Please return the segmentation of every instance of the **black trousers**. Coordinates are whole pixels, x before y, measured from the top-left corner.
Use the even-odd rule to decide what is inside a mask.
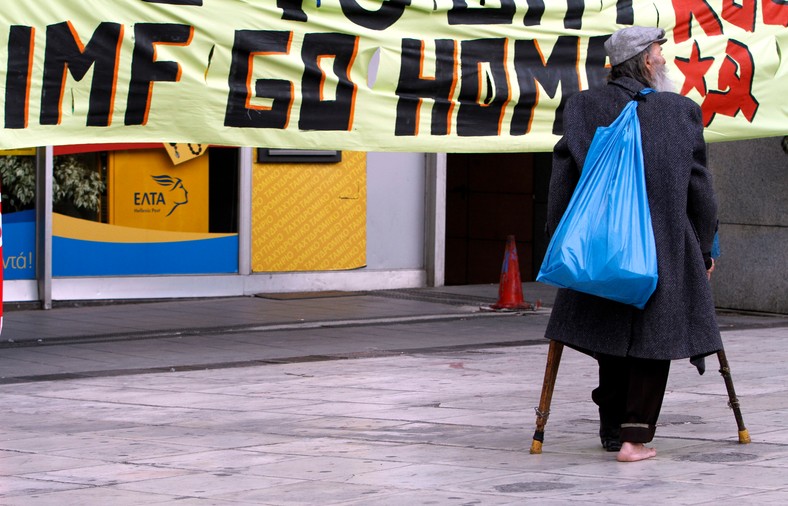
[[[647,443],[653,439],[666,388],[670,365],[670,360],[654,360],[611,356],[599,354],[595,356],[599,365],[599,387],[592,391],[592,399],[599,406],[600,420],[600,435],[602,439],[618,437],[622,442]]]

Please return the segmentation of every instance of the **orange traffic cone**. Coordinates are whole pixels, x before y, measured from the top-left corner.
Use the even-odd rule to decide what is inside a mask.
[[[515,238],[512,234],[507,237],[507,243],[501,273],[499,291],[499,298],[496,304],[491,305],[491,309],[532,309],[531,304],[524,301],[520,274],[519,269],[519,262],[516,247]]]

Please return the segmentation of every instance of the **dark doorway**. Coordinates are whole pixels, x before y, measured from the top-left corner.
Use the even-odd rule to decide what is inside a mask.
[[[507,236],[515,235],[522,281],[533,281],[546,248],[544,233],[547,188],[549,181],[550,154],[541,153],[488,153],[484,154],[449,154],[447,158],[447,181],[445,279],[447,285],[499,283]]]
[[[238,148],[210,147],[208,152],[209,160],[209,232],[214,233],[238,233],[238,211],[239,177],[238,161],[239,152]]]

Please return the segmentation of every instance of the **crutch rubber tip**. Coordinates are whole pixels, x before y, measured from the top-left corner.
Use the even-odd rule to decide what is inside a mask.
[[[751,439],[749,433],[747,429],[743,429],[745,430],[740,430],[738,433],[739,439],[739,443],[743,444],[747,444],[751,442]]]
[[[530,450],[530,454],[541,454],[542,452],[542,443],[541,441],[533,440],[532,443]]]

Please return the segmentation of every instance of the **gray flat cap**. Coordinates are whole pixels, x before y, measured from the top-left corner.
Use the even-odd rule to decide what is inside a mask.
[[[648,27],[632,26],[615,31],[604,45],[612,66],[615,66],[637,55],[654,43],[662,44],[666,41],[664,29]]]

